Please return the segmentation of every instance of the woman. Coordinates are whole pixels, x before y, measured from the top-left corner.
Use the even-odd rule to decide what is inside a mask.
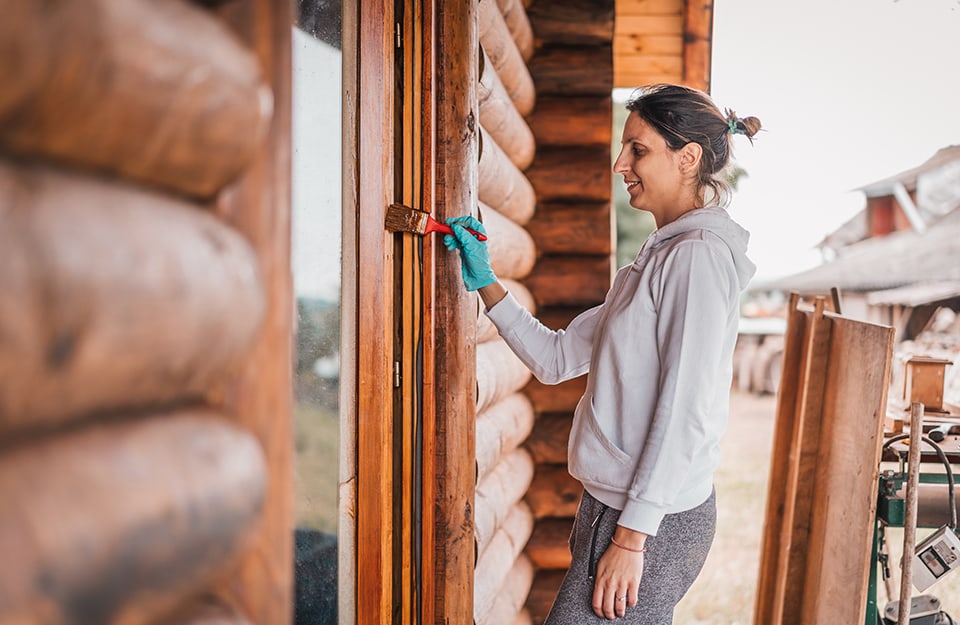
[[[570,540],[573,559],[548,618],[547,625],[580,625],[621,617],[629,624],[660,625],[672,623],[674,607],[699,574],[714,536],[716,515],[713,475],[719,463],[719,443],[726,426],[741,293],[756,269],[745,253],[749,234],[729,217],[723,206],[729,201],[729,187],[719,175],[730,159],[732,134],[752,136],[760,129],[759,119],[723,115],[705,93],[678,85],[657,85],[637,91],[630,101],[615,173],[622,174],[633,207],[653,214],[657,227],[643,245],[634,263],[619,270],[603,304],[578,315],[565,330],[551,331],[536,320],[508,294],[491,270],[487,249],[463,228],[483,228],[473,217],[450,219],[455,234],[444,237],[447,248],[459,251],[466,289],[478,290],[491,319],[506,342],[543,383],[552,384],[588,373],[587,388],[576,410],[568,447],[568,471],[585,486]]]

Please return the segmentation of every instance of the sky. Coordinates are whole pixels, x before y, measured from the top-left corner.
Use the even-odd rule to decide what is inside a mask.
[[[921,164],[941,147],[960,143],[960,0],[717,0],[714,4],[711,92],[719,107],[760,118],[765,128],[751,145],[744,137],[735,137],[735,158],[748,173],[731,203],[731,214],[751,232],[750,254],[758,266],[757,280],[798,272],[820,262],[814,245],[864,207],[864,197],[856,188]],[[295,28],[293,43],[294,75],[293,145],[294,277],[297,295],[336,299],[339,286],[340,240],[340,53]]]
[[[712,96],[719,106],[759,117],[766,129],[756,137],[753,146],[743,137],[735,137],[735,158],[750,176],[743,180],[730,208],[731,214],[751,232],[750,254],[758,265],[758,278],[789,274],[817,264],[820,256],[812,249],[821,239],[864,207],[864,195],[854,189],[921,164],[941,147],[960,143],[960,0],[716,0],[715,6],[712,63]]]

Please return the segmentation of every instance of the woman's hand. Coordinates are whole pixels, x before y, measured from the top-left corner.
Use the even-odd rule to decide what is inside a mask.
[[[613,541],[598,561],[592,606],[598,617],[612,620],[625,615],[626,607],[632,607],[637,604],[639,587],[643,572],[644,556],[643,552],[647,535],[618,525]]]
[[[478,220],[470,216],[459,217],[447,219],[446,223],[454,230],[454,235],[445,235],[443,242],[450,251],[458,251],[461,259],[461,268],[464,285],[468,291],[476,291],[498,281],[492,269],[489,254],[486,243],[478,240],[466,228],[486,234],[484,227]]]

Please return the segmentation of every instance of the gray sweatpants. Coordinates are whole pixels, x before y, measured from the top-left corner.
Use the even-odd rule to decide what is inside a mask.
[[[637,605],[626,609],[625,616],[616,620],[627,625],[672,625],[675,606],[691,586],[701,570],[713,540],[716,527],[716,496],[715,491],[704,503],[690,510],[665,516],[656,535],[648,538]],[[595,564],[608,547],[617,524],[620,511],[603,505],[584,490],[570,538],[572,562],[544,625],[590,625],[610,622],[592,612]]]

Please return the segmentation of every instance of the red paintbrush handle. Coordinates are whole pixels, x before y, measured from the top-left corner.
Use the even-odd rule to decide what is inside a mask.
[[[454,233],[451,227],[432,218],[432,216],[428,216],[427,225],[425,230],[425,234],[432,232],[437,232],[454,235]],[[487,235],[469,228],[465,228],[479,241],[487,241]]]

